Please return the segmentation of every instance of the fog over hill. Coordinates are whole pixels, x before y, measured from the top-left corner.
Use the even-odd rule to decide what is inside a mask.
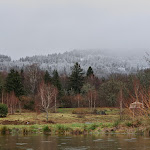
[[[60,74],[70,74],[71,70],[71,68],[74,64],[74,63],[78,62],[84,70],[86,73],[86,71],[90,65],[91,66],[98,77],[106,76],[112,73],[120,73],[125,74],[134,73],[138,70],[145,69],[149,67],[149,66],[144,57],[145,53],[140,52],[134,53],[132,55],[132,51],[131,51],[124,53],[120,53],[112,50],[111,53],[107,50],[101,50],[103,51],[97,50],[73,50],[73,51],[61,53],[57,53],[45,55],[38,55],[30,57],[21,58],[18,60],[13,61],[10,57],[4,55],[0,55],[0,71],[9,71],[11,67],[12,68],[20,69],[25,67],[36,63],[40,68],[44,70],[48,70],[51,74],[54,69],[57,69]]]

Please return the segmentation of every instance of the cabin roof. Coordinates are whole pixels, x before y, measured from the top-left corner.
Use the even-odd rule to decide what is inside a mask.
[[[130,104],[130,108],[144,108],[144,107],[143,103],[139,102],[134,102]]]
[[[139,104],[143,105],[143,103],[139,102],[134,102],[129,105],[134,104]]]

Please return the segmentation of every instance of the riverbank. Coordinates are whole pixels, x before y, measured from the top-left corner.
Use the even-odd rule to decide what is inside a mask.
[[[81,123],[63,124],[53,124],[37,125],[39,124],[31,125],[0,125],[0,131],[2,135],[9,134],[20,134],[24,135],[33,134],[39,134],[58,135],[77,135],[84,134],[82,135],[93,134],[132,134],[149,135],[150,131],[150,126],[142,126],[142,125],[137,127],[131,126],[129,127],[127,123],[123,122],[119,123],[116,122],[112,123],[91,123],[85,124]]]
[[[105,123],[109,123],[113,122],[118,119],[119,115],[119,110],[116,108],[97,108],[96,111],[91,112],[91,110],[87,108],[59,108],[56,113],[49,113],[49,118],[47,123],[46,118],[46,114],[44,113],[39,113],[23,111],[23,113],[19,114],[20,113],[16,113],[13,115],[8,114],[7,117],[3,118],[0,118],[0,124],[3,125],[32,125],[36,124],[40,125],[47,124],[61,124],[80,123],[88,123],[86,122],[93,123],[98,123],[100,122]],[[102,115],[99,113],[103,112],[104,114]]]
[[[63,109],[58,109],[58,113],[50,113],[49,116],[49,120],[47,123],[45,117],[45,113],[41,113],[39,114],[32,112],[25,112],[21,114],[17,113],[13,115],[9,115],[5,118],[0,118],[0,130],[1,134],[34,134],[32,133],[41,134],[51,134],[55,135],[60,134],[64,135],[69,134],[77,135],[82,134],[115,134],[113,133],[120,134],[149,134],[150,132],[149,120],[146,120],[142,118],[135,118],[134,120],[130,118],[122,120],[121,122],[118,109],[110,108],[98,108],[96,113],[90,114],[88,109],[82,108],[83,109],[61,108]],[[104,112],[106,113],[102,115],[98,112]]]

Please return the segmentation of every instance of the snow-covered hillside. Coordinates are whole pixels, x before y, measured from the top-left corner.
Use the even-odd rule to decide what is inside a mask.
[[[46,56],[39,55],[37,56],[23,58],[19,58],[21,59],[16,61],[11,61],[11,58],[7,56],[1,55],[0,56],[0,69],[1,71],[6,70],[4,71],[9,71],[10,68],[24,68],[28,65],[34,64],[35,63],[39,65],[41,69],[46,70],[48,70],[51,74],[54,69],[57,69],[60,74],[70,74],[71,70],[71,67],[75,64],[73,63],[78,62],[84,70],[85,72],[89,66],[93,66],[92,67],[96,75],[100,77],[110,75],[108,74],[115,73],[121,73],[125,74],[134,73],[138,70],[144,69],[149,67],[143,56],[131,56],[130,57],[126,56],[120,56],[116,54],[111,55],[105,52],[106,51],[90,50],[86,50],[88,51],[82,50],[72,50],[74,51],[67,52],[60,54],[50,54]]]

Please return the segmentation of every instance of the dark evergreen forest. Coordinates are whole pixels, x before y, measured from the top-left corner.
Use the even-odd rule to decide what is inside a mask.
[[[141,99],[141,95],[144,94],[148,96],[150,92],[150,69],[143,70],[139,71],[135,74],[128,74],[130,75],[122,74],[110,74],[107,78],[103,77],[99,78],[95,75],[93,70],[90,65],[85,74],[83,70],[77,61],[72,67],[69,75],[64,74],[60,76],[57,70],[53,70],[53,73],[51,74],[47,71],[41,70],[39,66],[35,64],[28,66],[18,71],[12,68],[9,72],[0,72],[0,102],[8,105],[9,112],[13,113],[18,110],[20,111],[23,109],[34,111],[40,111],[41,102],[42,94],[46,97],[46,91],[47,89],[51,90],[51,100],[49,104],[52,109],[56,107],[70,108],[81,107],[88,107],[92,109],[99,107],[119,107],[120,99],[120,91],[122,91],[123,106],[126,107],[130,103],[134,101],[138,95],[139,102]]]

